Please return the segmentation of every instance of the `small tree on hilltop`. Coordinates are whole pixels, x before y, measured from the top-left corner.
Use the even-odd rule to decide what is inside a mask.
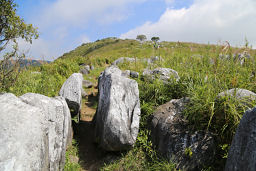
[[[143,41],[145,41],[147,39],[145,35],[137,35],[136,39],[142,42]]]
[[[161,39],[158,37],[153,37],[152,36],[151,41],[155,42],[155,43],[159,41]]]
[[[33,38],[38,38],[38,34],[37,29],[32,26],[32,24],[26,24],[23,19],[16,15],[16,9],[17,5],[15,4],[13,0],[0,0],[0,91],[8,89],[11,85],[13,85],[18,75],[19,62],[26,56],[24,54],[20,55],[17,53],[18,49],[18,45],[17,40],[19,38],[23,39],[31,44]],[[13,50],[8,52],[3,52],[9,44],[13,46]]]

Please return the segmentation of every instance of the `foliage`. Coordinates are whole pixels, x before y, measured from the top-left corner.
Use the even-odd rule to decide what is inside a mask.
[[[135,63],[126,62],[118,66],[123,70],[129,69],[140,73],[140,78],[136,79],[138,83],[140,93],[141,115],[140,130],[136,145],[133,149],[123,154],[120,159],[103,167],[102,170],[174,170],[175,164],[170,161],[165,160],[156,155],[150,141],[150,133],[147,129],[149,120],[156,107],[167,102],[172,99],[177,99],[183,97],[190,97],[190,103],[184,112],[190,124],[191,130],[207,130],[216,135],[217,145],[216,161],[212,166],[208,166],[213,170],[223,170],[224,165],[229,147],[236,128],[241,118],[248,106],[231,97],[226,97],[216,100],[219,93],[233,88],[243,88],[251,91],[256,92],[256,52],[248,47],[242,48],[229,47],[228,50],[223,50],[225,46],[206,45],[190,43],[172,42],[160,42],[161,48],[162,61],[157,61],[153,64],[149,65],[144,61],[137,60]],[[74,72],[78,72],[83,63],[94,65],[96,69],[85,78],[95,82],[100,72],[118,58],[124,56],[142,58],[149,58],[154,55],[154,50],[152,47],[152,42],[146,42],[142,44],[135,40],[122,40],[110,38],[91,43],[84,44],[50,64],[46,64],[40,67],[33,67],[23,70],[18,78],[16,84],[10,87],[9,91],[19,95],[29,92],[39,93],[50,96],[56,96],[63,82]],[[170,80],[170,84],[164,84],[160,79],[151,80],[141,76],[143,71],[147,67],[151,69],[158,67],[172,68],[178,72],[180,77],[180,81]],[[241,64],[238,57],[238,53],[242,53],[245,51],[250,54],[250,58],[246,59],[245,63]],[[253,101],[248,107],[256,106],[256,102]],[[187,148],[187,154],[191,155],[190,150]],[[230,58],[222,58],[228,54]],[[35,71],[41,74],[34,74]]]
[[[16,15],[16,9],[17,5],[15,4],[13,0],[1,0],[0,3],[0,53],[3,53],[0,57],[1,61],[0,62],[0,91],[7,91],[10,86],[14,84],[18,76],[19,70],[19,64],[20,60],[24,59],[25,55],[23,54],[18,54],[18,45],[16,40],[19,38],[23,39],[28,42],[32,43],[32,38],[38,38],[38,34],[37,29],[32,26],[32,24],[26,24],[23,19]],[[10,43],[14,43],[12,52],[4,53],[3,51]]]
[[[147,39],[145,35],[137,35],[136,39],[140,41],[145,41]]]
[[[78,154],[78,147],[77,143],[73,138],[72,142],[72,146],[69,146],[66,152],[65,157],[66,155],[65,160],[65,164],[64,171],[75,171],[82,170],[80,164],[76,162],[72,161],[72,159],[70,158],[77,156]]]
[[[151,41],[156,42],[157,42],[161,39],[158,37],[153,37],[152,36]]]

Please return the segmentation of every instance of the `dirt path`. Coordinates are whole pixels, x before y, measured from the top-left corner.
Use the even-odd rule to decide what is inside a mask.
[[[79,155],[79,163],[80,163],[82,167],[82,171],[95,171],[97,170],[104,165],[104,161],[107,157],[107,153],[97,147],[97,146],[93,141],[94,134],[94,130],[92,122],[93,116],[95,115],[96,111],[95,106],[96,108],[97,98],[97,89],[95,88],[88,93],[89,94],[88,99],[84,99],[83,102],[81,112],[81,119],[78,128],[78,132],[76,136],[75,137],[78,143]]]

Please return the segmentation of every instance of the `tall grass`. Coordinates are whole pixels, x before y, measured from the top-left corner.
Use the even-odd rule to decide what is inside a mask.
[[[226,97],[216,102],[216,98],[219,93],[232,88],[243,88],[251,91],[256,92],[256,51],[248,48],[248,46],[242,49],[230,47],[224,51],[224,46],[193,44],[195,43],[161,42],[161,47],[157,51],[153,48],[151,42],[146,42],[142,44],[133,40],[105,39],[94,43],[83,44],[75,50],[65,54],[63,57],[50,64],[47,64],[40,67],[32,68],[23,71],[14,86],[10,87],[9,91],[19,95],[29,92],[40,93],[49,96],[56,96],[63,82],[73,73],[78,72],[81,67],[80,64],[84,63],[94,65],[96,69],[85,78],[95,82],[97,77],[104,68],[118,58],[123,56],[130,57],[136,57],[136,59],[149,58],[157,54],[161,56],[163,60],[155,62],[153,65],[149,65],[145,62],[138,60],[134,63],[126,62],[118,66],[124,70],[128,69],[139,72],[141,76],[145,68],[152,69],[158,67],[172,68],[178,72],[180,77],[179,81],[172,80],[170,84],[164,84],[159,80],[152,81],[142,77],[136,79],[139,85],[141,108],[141,114],[140,133],[135,148],[123,154],[121,159],[103,167],[103,170],[162,170],[159,168],[171,169],[175,168],[173,163],[159,158],[155,153],[149,138],[150,133],[147,129],[150,116],[157,107],[175,98],[190,97],[190,103],[187,107],[184,113],[185,117],[189,120],[191,130],[207,130],[212,132],[217,138],[217,150],[216,161],[211,168],[216,170],[223,169],[227,152],[236,128],[244,112],[248,107],[232,97]],[[246,50],[252,58],[248,59],[241,65],[237,55]],[[231,56],[236,55],[234,59],[227,59],[220,57],[227,55]],[[33,74],[34,70],[40,72],[40,74]],[[255,106],[256,102],[252,102],[251,106]]]

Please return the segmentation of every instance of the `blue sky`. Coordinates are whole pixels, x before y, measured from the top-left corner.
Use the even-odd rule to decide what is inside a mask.
[[[20,48],[30,57],[34,59],[40,59],[53,60],[65,53],[84,43],[89,42],[108,37],[131,38],[135,39],[137,34],[145,34],[149,39],[153,36],[159,36],[161,40],[174,41],[180,41],[204,43],[220,43],[227,40],[234,46],[239,46],[243,45],[245,36],[254,47],[256,44],[256,34],[254,34],[256,27],[256,9],[256,0],[159,0],[16,0],[15,2],[19,5],[17,11],[20,16],[24,18],[27,23],[31,23],[39,28],[40,38],[34,41],[32,45],[29,45],[23,41],[20,41]]]

